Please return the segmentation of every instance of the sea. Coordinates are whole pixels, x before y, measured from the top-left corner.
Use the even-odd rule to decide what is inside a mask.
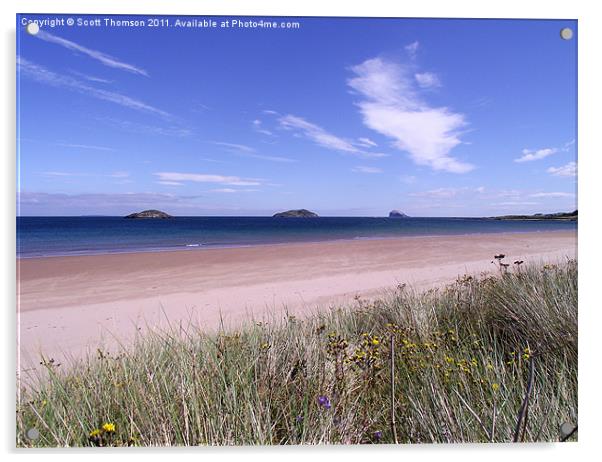
[[[426,236],[473,235],[477,234],[561,231],[577,231],[577,223],[568,221],[498,220],[483,218],[409,218],[353,217],[285,218],[261,217],[177,217],[169,219],[126,219],[122,217],[17,217],[17,258],[24,258],[160,251],[198,251],[203,249],[308,242]]]

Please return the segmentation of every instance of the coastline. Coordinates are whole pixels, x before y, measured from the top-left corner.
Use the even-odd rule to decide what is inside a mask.
[[[164,327],[169,323],[190,321],[207,330],[239,326],[253,318],[260,320],[267,316],[281,317],[285,313],[303,316],[336,304],[354,303],[354,298],[371,299],[402,283],[418,290],[441,286],[462,275],[497,271],[491,262],[494,254],[505,253],[510,264],[516,259],[528,262],[552,262],[576,257],[576,231],[537,232],[426,237],[420,236],[393,238],[205,249],[201,252],[152,252],[83,256],[31,258],[17,260],[21,369],[35,367],[39,353],[62,362],[70,356],[77,358],[101,345],[109,347],[132,338],[143,330]]]
[[[406,239],[462,237],[479,236],[551,233],[568,233],[573,232],[565,229],[558,230],[540,230],[473,232],[448,234],[423,234],[396,236],[359,236],[352,238],[339,238],[308,240],[285,242],[262,242],[243,244],[191,244],[169,247],[146,248],[123,250],[97,251],[87,251],[64,253],[56,253],[44,255],[21,256],[17,253],[17,263],[21,260],[31,260],[51,258],[59,258],[113,255],[173,252],[189,252],[213,250],[262,247],[299,245],[306,244],[341,243],[360,241],[372,241]],[[522,220],[526,221],[542,221],[540,220]],[[577,234],[577,227],[573,233]]]

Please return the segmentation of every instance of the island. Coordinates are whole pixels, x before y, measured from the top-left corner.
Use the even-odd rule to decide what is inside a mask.
[[[540,213],[532,215],[507,215],[503,216],[491,217],[489,218],[496,220],[554,220],[573,221],[577,221],[578,217],[578,210],[571,212],[563,212],[548,214],[542,214]]]
[[[280,212],[273,215],[274,218],[314,218],[319,216],[317,214],[306,209],[297,209],[293,210],[289,210],[284,212]]]
[[[389,218],[410,218],[406,214],[401,212],[398,210],[393,210],[389,212]]]
[[[129,214],[123,218],[130,219],[164,219],[173,218],[172,216],[164,212],[158,210],[151,209],[149,210],[145,210],[140,212]]]

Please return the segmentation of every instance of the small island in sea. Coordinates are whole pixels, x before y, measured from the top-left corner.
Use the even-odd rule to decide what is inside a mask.
[[[400,210],[393,210],[389,212],[389,218],[409,218],[409,216],[404,213],[399,211]]]
[[[164,219],[173,218],[172,216],[162,211],[157,210],[153,209],[148,209],[150,210],[145,210],[140,212],[129,214],[123,218],[130,219]]]
[[[319,215],[306,209],[295,209],[293,210],[289,210],[284,212],[280,212],[273,215],[274,218],[315,218]]]

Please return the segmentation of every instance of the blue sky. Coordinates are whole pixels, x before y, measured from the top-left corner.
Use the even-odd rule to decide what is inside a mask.
[[[25,14],[18,18],[17,54],[19,179],[19,214],[24,215],[119,215],[153,207],[178,215],[270,215],[279,210],[302,207],[330,216],[381,216],[396,208],[412,216],[474,216],[565,211],[576,208],[576,21],[297,18],[298,29],[210,28],[173,27],[176,17],[169,17],[172,27],[43,27],[35,37],[26,33],[21,21],[48,17]],[[561,40],[559,30],[570,26],[575,32],[574,40]],[[213,18],[219,24],[228,18]]]

